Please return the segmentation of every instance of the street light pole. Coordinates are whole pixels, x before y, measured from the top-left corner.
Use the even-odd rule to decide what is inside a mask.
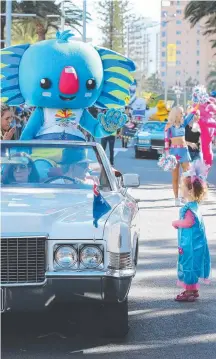
[[[12,0],[7,0],[6,3],[6,43],[5,41],[6,47],[9,47],[11,44],[11,35],[12,19]]]
[[[182,89],[181,87],[177,85],[178,86],[174,86],[173,89],[174,93],[175,92],[177,102],[177,106],[179,106],[180,102],[180,98],[183,91],[183,87]]]
[[[18,17],[22,18],[33,17],[33,18],[38,16],[37,15],[32,13],[27,14],[21,13],[12,13],[12,1],[14,0],[10,0],[6,1],[6,13],[2,13],[1,16],[6,18],[6,38],[5,40],[1,40],[1,42],[5,43],[5,46],[8,47],[11,45],[11,33],[12,21],[12,17],[18,18]],[[61,17],[61,30],[64,31],[65,20],[64,17]],[[59,15],[46,15],[47,18],[58,18],[61,16]]]
[[[87,7],[86,0],[83,0],[83,42],[86,42],[86,15]]]

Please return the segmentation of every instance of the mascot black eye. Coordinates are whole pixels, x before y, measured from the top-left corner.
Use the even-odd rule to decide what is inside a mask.
[[[40,80],[40,84],[41,88],[45,89],[49,89],[51,86],[51,82],[48,78],[44,78]]]
[[[95,79],[90,79],[86,81],[86,86],[88,90],[92,90],[95,89],[96,85],[96,83]]]

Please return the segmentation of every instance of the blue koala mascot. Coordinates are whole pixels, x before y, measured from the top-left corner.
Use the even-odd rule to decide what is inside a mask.
[[[2,80],[1,91],[1,101],[13,106],[25,103],[35,108],[21,136],[21,140],[38,139],[51,140],[84,140],[84,136],[77,126],[80,126],[87,131],[94,137],[99,138],[108,136],[126,123],[126,117],[120,109],[125,106],[125,101],[129,93],[129,88],[133,81],[132,73],[135,69],[135,64],[125,57],[113,51],[104,48],[94,47],[92,45],[76,41],[69,41],[72,35],[69,30],[57,34],[56,39],[42,41],[32,45],[26,44],[9,47],[1,51],[1,75]],[[96,119],[86,110],[93,105],[102,109],[107,109],[106,114],[100,113]]]

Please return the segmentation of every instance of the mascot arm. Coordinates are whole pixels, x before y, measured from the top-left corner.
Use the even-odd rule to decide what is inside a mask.
[[[185,127],[192,121],[195,114],[196,113],[191,113],[187,115],[184,120],[184,125]]]
[[[216,129],[216,121],[215,123],[211,122],[212,123],[208,123],[207,126],[209,128]]]
[[[100,138],[105,137],[110,135],[110,133],[108,133],[103,129],[98,120],[93,117],[87,110],[84,110],[83,114],[80,120],[80,125],[83,129],[87,131],[94,137],[98,137]]]
[[[23,131],[20,138],[22,140],[27,140],[34,139],[36,135],[40,129],[43,124],[44,117],[43,110],[42,108],[36,108],[34,112],[31,115],[26,126]]]
[[[86,109],[84,112],[81,118],[80,122],[80,126],[89,132],[93,137],[97,138],[101,138],[106,137],[113,134],[115,132],[120,128],[123,127],[127,120],[127,116],[120,111],[121,110],[109,109],[106,114],[102,113],[99,114],[97,119],[95,119]]]

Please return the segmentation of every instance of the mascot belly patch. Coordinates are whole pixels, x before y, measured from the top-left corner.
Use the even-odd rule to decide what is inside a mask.
[[[62,139],[71,140],[81,140],[81,139],[85,140],[85,136],[82,133],[78,128],[79,122],[83,112],[83,110],[72,110],[68,109],[64,110],[44,108],[43,110],[44,118],[43,124],[40,129],[36,135],[36,139],[51,139],[64,140]]]

